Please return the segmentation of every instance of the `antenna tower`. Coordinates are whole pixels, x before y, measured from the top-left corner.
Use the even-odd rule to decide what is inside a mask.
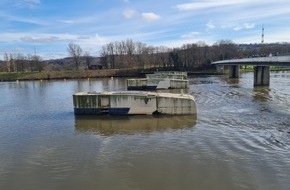
[[[261,42],[263,45],[264,41],[264,24],[262,27],[262,31]]]

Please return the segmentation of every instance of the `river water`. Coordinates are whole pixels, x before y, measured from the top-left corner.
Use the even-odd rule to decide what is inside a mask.
[[[270,87],[253,88],[253,73],[242,74],[240,79],[229,79],[225,76],[190,77],[190,90],[183,92],[193,94],[196,100],[198,112],[197,116],[114,116],[75,116],[73,112],[72,94],[79,91],[95,91],[126,90],[126,78],[80,80],[11,82],[0,82],[0,190],[7,190],[74,190],[85,189],[134,190],[138,189],[179,190],[205,189],[224,190],[254,189],[265,190],[289,190],[290,183],[290,72],[271,72]]]

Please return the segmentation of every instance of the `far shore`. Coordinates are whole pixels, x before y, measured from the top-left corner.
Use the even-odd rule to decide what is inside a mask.
[[[53,71],[31,72],[0,72],[0,82],[9,81],[16,81],[37,80],[51,80],[82,79],[95,78],[118,77],[145,77],[145,74],[154,72],[155,70],[130,69],[103,69],[101,70],[79,70],[57,71]],[[190,75],[212,75],[217,74],[215,71],[211,70],[204,70],[202,71],[197,71],[187,73]]]
[[[136,69],[104,69],[100,70],[77,70],[57,71],[53,71],[31,72],[0,72],[0,82],[11,81],[17,81],[40,80],[56,80],[77,79],[103,78],[110,77],[129,77],[144,78],[146,73],[152,73],[157,70],[148,69],[150,70]],[[189,76],[210,75],[224,75],[228,73],[219,73],[212,69],[207,70],[193,71],[186,71]],[[290,68],[271,68],[271,71],[289,71]],[[241,72],[253,72],[253,68],[251,67],[241,69]]]

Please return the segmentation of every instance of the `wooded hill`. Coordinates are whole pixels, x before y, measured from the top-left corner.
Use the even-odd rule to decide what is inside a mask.
[[[19,55],[5,54],[4,57],[4,61],[0,61],[0,72],[30,72],[53,71],[80,70],[118,69],[153,69],[153,68],[196,71],[208,69],[212,67],[211,62],[219,60],[238,58],[256,57],[274,55],[282,55],[290,53],[290,43],[236,44],[229,40],[222,40],[212,45],[208,45],[202,42],[191,44],[186,44],[178,48],[156,47],[146,45],[146,44],[129,39],[125,41],[110,43],[103,46],[101,50],[100,57],[96,57],[90,56],[88,53],[82,54],[82,48],[76,44],[70,44],[74,49],[67,49],[71,57],[63,58],[64,59],[44,60],[39,56],[35,55]],[[74,51],[80,51],[77,57],[75,56]]]

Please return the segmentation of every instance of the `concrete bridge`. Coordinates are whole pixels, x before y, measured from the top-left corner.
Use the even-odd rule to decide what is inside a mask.
[[[229,67],[229,77],[232,78],[239,78],[240,74],[240,66],[245,65],[250,65],[254,66],[254,86],[268,86],[270,82],[270,66],[290,67],[290,55],[286,55],[288,56],[277,56],[261,57],[251,58],[235,59],[218,61],[211,63],[214,65],[218,65],[216,66],[223,65],[228,65]]]

